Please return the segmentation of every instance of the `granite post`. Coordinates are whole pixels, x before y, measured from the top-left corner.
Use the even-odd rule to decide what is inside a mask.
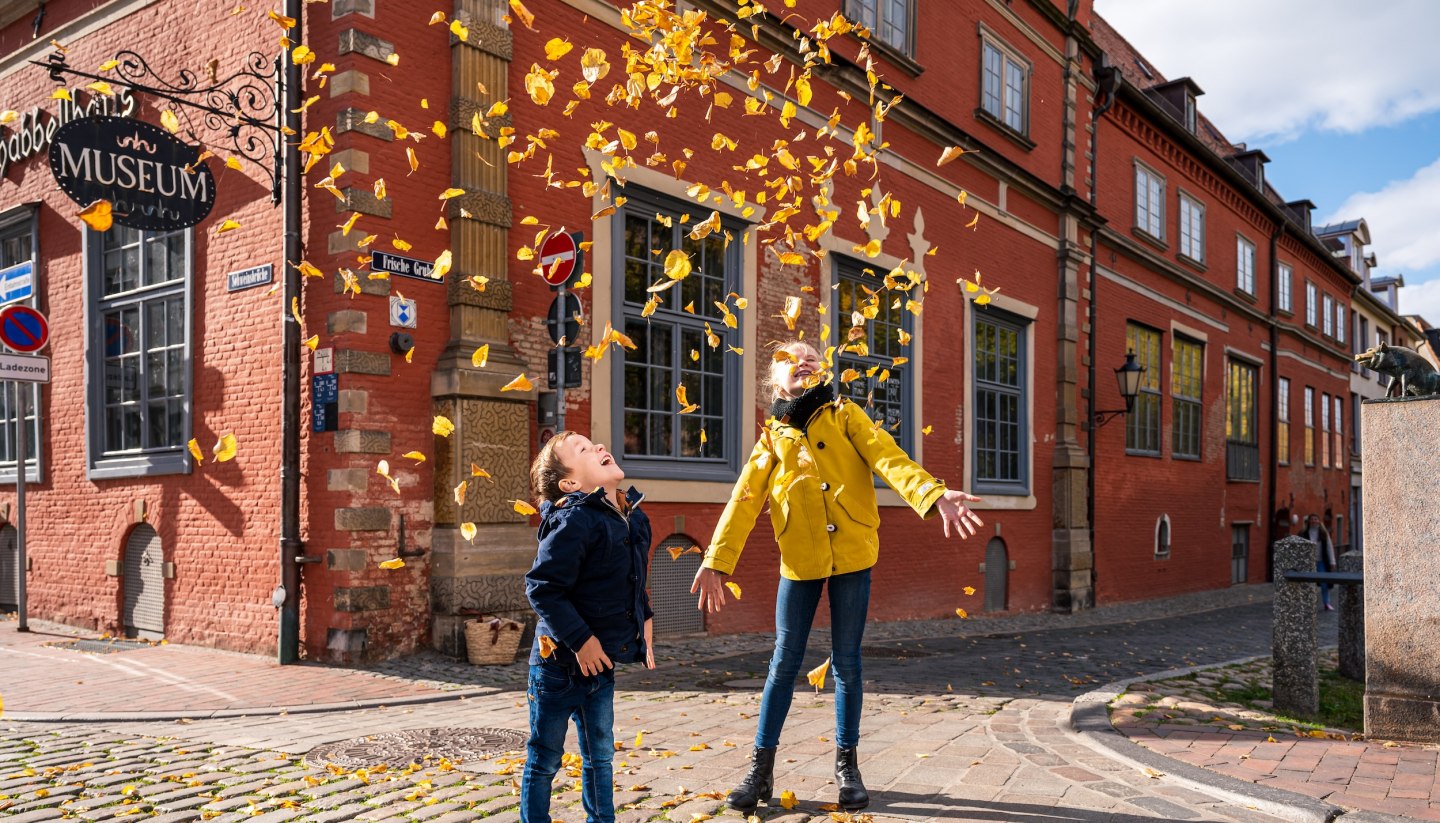
[[[1440,451],[1433,447],[1436,424],[1440,419],[1440,397],[1375,399],[1362,403],[1361,417],[1365,440],[1364,470],[1365,598],[1365,734],[1368,739],[1392,739],[1440,743],[1440,617],[1440,501],[1436,500],[1437,479],[1440,475]]]
[[[1286,582],[1283,576],[1286,571],[1314,571],[1316,544],[1302,537],[1289,535],[1274,544],[1274,581],[1272,658],[1273,662],[1272,687],[1274,709],[1279,713],[1302,717],[1315,716],[1319,705],[1317,660],[1318,641],[1316,613],[1319,601],[1318,590],[1315,583]]]
[[[1339,674],[1352,680],[1363,682],[1365,677],[1364,585],[1340,585],[1338,590],[1339,654]],[[1338,572],[1363,572],[1364,559],[1361,552],[1351,551],[1338,556]]]

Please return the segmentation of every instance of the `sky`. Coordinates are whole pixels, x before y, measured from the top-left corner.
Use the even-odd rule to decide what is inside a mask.
[[[1314,225],[1364,217],[1370,227],[1373,252],[1380,263],[1371,276],[1404,275],[1400,312],[1420,315],[1440,327],[1440,45],[1440,0],[1211,0],[1202,4],[1180,0],[1094,0],[1096,10],[1168,78],[1191,77],[1204,91],[1197,106],[1232,141],[1261,149],[1270,157],[1265,176],[1286,200],[1308,199],[1315,202]]]

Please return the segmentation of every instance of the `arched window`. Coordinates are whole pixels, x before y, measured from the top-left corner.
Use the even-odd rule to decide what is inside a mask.
[[[1162,514],[1156,523],[1155,544],[1155,558],[1169,558],[1171,554],[1171,525],[1167,514]]]

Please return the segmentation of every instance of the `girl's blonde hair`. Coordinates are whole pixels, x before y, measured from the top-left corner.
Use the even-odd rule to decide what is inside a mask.
[[[568,430],[555,434],[541,449],[533,461],[530,474],[532,489],[537,506],[546,501],[554,502],[565,495],[559,486],[559,482],[570,475],[570,471],[558,454],[558,446],[576,433]]]
[[[769,396],[772,402],[779,398],[779,387],[775,379],[776,371],[782,364],[774,359],[773,355],[777,352],[784,350],[789,350],[797,346],[803,346],[815,351],[817,355],[822,355],[821,350],[810,341],[795,337],[774,343],[769,349],[771,357],[770,368],[765,374],[762,387]]]

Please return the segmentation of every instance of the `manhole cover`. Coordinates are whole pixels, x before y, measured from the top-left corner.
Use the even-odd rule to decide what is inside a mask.
[[[492,728],[428,728],[376,734],[317,747],[306,754],[306,760],[317,767],[332,764],[347,768],[373,767],[383,764],[401,769],[415,762],[443,758],[459,762],[485,755],[523,749],[529,735],[515,730]]]
[[[107,654],[151,647],[153,644],[144,641],[126,640],[117,640],[81,639],[70,641],[62,641],[44,644],[51,647],[92,653]]]

